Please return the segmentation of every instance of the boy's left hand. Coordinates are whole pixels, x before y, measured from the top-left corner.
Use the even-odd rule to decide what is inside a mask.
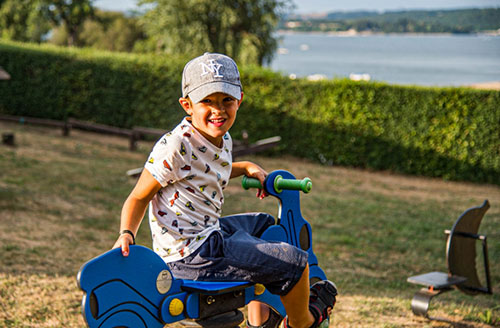
[[[254,163],[250,162],[246,165],[246,171],[245,175],[251,178],[254,178],[259,180],[264,187],[264,182],[267,175],[268,175],[267,172],[258,165]],[[268,196],[267,191],[266,193],[264,189],[258,189],[256,196],[260,199],[262,199]]]

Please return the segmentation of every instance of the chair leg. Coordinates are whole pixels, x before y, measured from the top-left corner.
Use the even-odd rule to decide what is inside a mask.
[[[451,289],[443,289],[435,290],[428,288],[422,288],[415,294],[412,300],[411,305],[412,311],[415,315],[419,316],[423,316],[429,319],[428,312],[429,306],[432,298]]]

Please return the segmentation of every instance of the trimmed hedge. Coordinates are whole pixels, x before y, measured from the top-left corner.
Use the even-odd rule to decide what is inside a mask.
[[[0,42],[0,64],[11,76],[11,81],[0,81],[0,112],[7,114],[28,116],[64,120],[68,117],[121,127],[130,127],[134,125],[153,126],[169,126],[171,122],[182,118],[177,100],[180,95],[180,79],[184,60],[164,57],[143,56],[106,52],[101,52],[89,49],[71,49],[46,45],[41,46],[8,42]]]
[[[277,73],[257,67],[241,67],[245,96],[232,132],[236,136],[245,128],[254,140],[276,135],[282,136],[281,146],[272,152],[279,154],[286,153],[328,164],[350,166],[462,180],[500,184],[500,92],[457,88],[433,88],[396,86],[379,83],[362,83],[345,80],[335,80],[312,82],[302,79],[292,80]],[[0,113],[65,120],[69,117],[128,128],[135,125],[169,129],[176,125],[184,114],[179,104],[181,71],[188,58],[171,58],[164,56],[122,54],[7,42],[0,42],[0,65],[13,76],[10,81],[0,81]]]

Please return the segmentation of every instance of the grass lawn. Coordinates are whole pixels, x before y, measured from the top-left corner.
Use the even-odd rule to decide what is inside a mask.
[[[302,196],[302,213],[312,224],[315,252],[329,279],[337,283],[340,293],[332,325],[336,327],[477,327],[500,326],[500,187],[392,174],[318,165],[296,158],[270,158],[253,156],[245,158],[257,162],[268,170],[286,169],[299,178],[309,176],[313,182],[313,192]],[[128,151],[128,140],[73,130],[69,137],[62,137],[62,131],[0,122],[0,132],[15,132],[16,147],[0,146],[0,327],[85,327],[80,311],[81,291],[77,288],[75,276],[82,264],[110,248],[118,235],[120,207],[136,181],[125,175],[126,170],[142,166],[152,146],[150,142],[140,143],[138,152]],[[408,276],[431,271],[446,271],[444,229],[450,229],[457,217],[467,208],[481,205],[484,199],[489,199],[491,206],[479,231],[488,234],[489,254],[494,294],[471,297],[455,291],[438,296],[431,304],[431,314],[447,321],[429,321],[414,316],[410,309],[410,300],[419,287],[405,282]],[[225,214],[247,211],[263,211],[277,215],[277,200],[270,197],[260,202],[251,191],[242,190],[239,179],[227,187]],[[139,244],[150,246],[149,226],[143,222],[137,238]]]

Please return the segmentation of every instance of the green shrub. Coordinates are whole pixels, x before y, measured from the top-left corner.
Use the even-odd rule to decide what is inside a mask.
[[[480,182],[500,184],[500,92],[475,90],[466,88],[428,88],[336,80],[312,82],[301,79],[293,80],[261,67],[241,67],[245,97],[232,132],[236,138],[244,128],[254,140],[280,134],[282,143],[272,153],[279,154],[286,153],[333,165],[340,165]],[[180,85],[182,68],[187,59],[162,56],[120,54],[91,50],[71,49],[6,42],[0,42],[0,65],[12,75],[11,81],[0,81],[0,113],[65,120],[69,117],[128,128],[135,125],[169,129],[173,127],[184,114],[177,101],[181,94]]]

